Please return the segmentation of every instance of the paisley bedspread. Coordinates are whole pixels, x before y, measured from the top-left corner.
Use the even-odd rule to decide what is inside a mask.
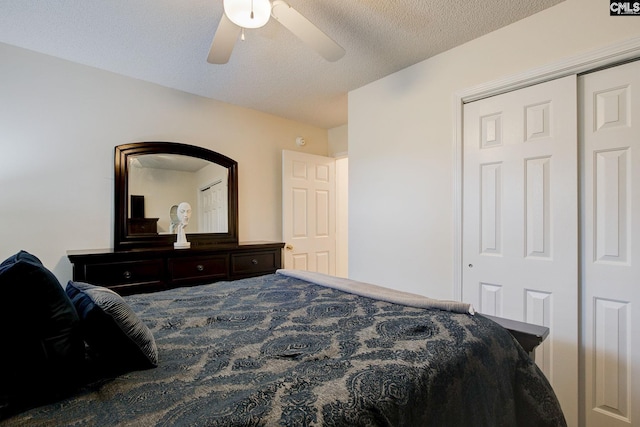
[[[551,426],[566,425],[556,398],[546,379],[506,330],[481,315],[458,314],[434,309],[414,308],[359,296],[278,274],[128,297],[124,298],[154,334],[161,359],[158,368],[134,372],[93,384],[71,398],[34,409],[5,420],[8,426],[113,426],[117,425],[160,426]]]

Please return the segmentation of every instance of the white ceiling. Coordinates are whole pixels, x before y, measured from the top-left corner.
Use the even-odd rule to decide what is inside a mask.
[[[264,28],[246,31],[246,42],[238,41],[228,65],[207,64],[206,58],[222,12],[222,0],[0,0],[0,42],[17,46],[195,94],[285,117],[325,128],[331,128],[347,123],[347,92],[561,2],[560,0],[288,0],[291,5],[346,49],[346,55],[337,62],[327,62],[272,18]]]

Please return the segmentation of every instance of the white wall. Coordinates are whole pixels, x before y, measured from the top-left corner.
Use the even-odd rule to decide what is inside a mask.
[[[623,40],[640,35],[640,17],[609,17],[607,3],[600,0],[567,0],[554,7],[351,92],[349,96],[349,276],[353,278],[440,298],[453,298],[453,213],[454,126],[453,99],[456,92],[507,76],[513,75]]]
[[[169,89],[7,45],[0,45],[0,261],[21,249],[35,253],[64,284],[71,276],[71,266],[66,257],[66,250],[106,248],[113,246],[113,158],[115,145],[139,141],[174,141],[206,147],[237,160],[239,165],[239,240],[281,240],[281,149],[296,150],[295,137],[303,134],[308,142],[303,151],[327,156],[327,130]]]
[[[328,145],[330,157],[336,157],[336,261],[336,276],[344,277],[348,277],[348,184],[348,125],[344,125],[328,130]]]
[[[157,233],[168,233],[170,229],[170,212],[171,206],[179,204],[183,201],[189,203],[192,207],[191,219],[187,233],[197,231],[198,217],[198,185],[196,181],[196,173],[184,171],[144,167],[136,167],[130,164],[128,173],[129,195],[139,195],[145,197],[144,213],[146,218],[158,218],[157,225]],[[129,218],[131,215],[131,205],[129,205]]]
[[[348,224],[349,220],[348,201],[348,157],[336,158],[335,168],[336,174],[336,271],[335,275],[341,277],[348,277]]]

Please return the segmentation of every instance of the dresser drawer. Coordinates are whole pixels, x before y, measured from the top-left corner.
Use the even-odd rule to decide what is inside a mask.
[[[110,249],[69,251],[68,256],[73,266],[73,280],[109,287],[122,295],[128,294],[159,291],[171,288],[211,283],[222,280],[240,279],[272,273],[281,267],[283,242],[248,242],[240,244],[236,243],[194,246],[187,249],[174,250],[173,246],[114,251]]]
[[[169,258],[169,271],[170,279],[173,283],[184,282],[197,281],[201,283],[207,280],[218,280],[227,278],[227,273],[228,255],[220,255],[218,256],[186,257],[187,258]]]
[[[244,253],[242,254],[232,254],[231,261],[231,271],[232,275],[244,275],[249,274],[270,273],[281,267],[277,261],[276,253],[272,251],[269,252]]]
[[[122,262],[104,263],[86,264],[84,270],[84,281],[92,284],[104,286],[146,284],[152,285],[161,283],[164,275],[164,264],[162,259],[148,259],[150,260],[128,261]]]

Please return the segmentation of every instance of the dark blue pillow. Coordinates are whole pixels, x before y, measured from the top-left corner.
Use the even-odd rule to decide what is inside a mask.
[[[106,288],[85,283],[70,281],[67,285],[66,292],[73,303],[79,315],[84,338],[89,347],[92,356],[97,369],[107,372],[118,373],[134,370],[151,368],[157,366],[158,360],[158,353],[154,338],[151,332],[147,327],[137,316],[120,295]]]
[[[23,250],[19,251],[19,252],[3,261],[0,265],[0,267],[6,266],[14,264],[19,261],[28,261],[33,263],[43,265],[39,258]]]
[[[34,256],[25,251],[21,251],[0,264],[0,338],[1,342],[0,361],[0,417],[18,407],[32,406],[46,400],[54,399],[64,395],[74,388],[79,380],[78,368],[84,362],[84,344],[81,336],[79,319],[74,307],[56,277]]]

